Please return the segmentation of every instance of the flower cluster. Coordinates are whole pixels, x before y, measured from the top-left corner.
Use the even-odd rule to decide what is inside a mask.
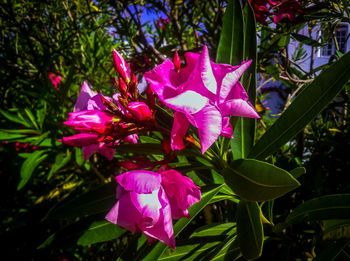
[[[49,77],[51,81],[54,86],[54,87],[58,92],[59,88],[58,85],[60,84],[61,80],[61,76],[58,74],[53,73],[49,73]]]
[[[288,19],[289,21],[294,22],[296,18],[296,13],[303,14],[299,0],[249,0],[254,10],[257,21],[262,24],[266,24],[266,19],[272,14],[274,15],[273,19],[274,23],[278,23],[284,20],[284,19]]]
[[[137,81],[134,74],[130,77],[129,66],[115,49],[113,53],[115,66],[120,75],[119,80],[113,79],[113,83],[118,89],[120,93],[114,94],[112,98],[92,91],[88,84],[84,82],[74,108],[74,112],[69,114],[69,119],[64,124],[71,127],[81,132],[72,136],[62,138],[62,142],[68,145],[82,147],[83,151],[84,160],[87,160],[93,153],[97,152],[112,161],[115,151],[115,147],[122,141],[126,142],[137,143],[138,138],[137,133],[143,130],[147,130],[147,126],[153,117],[151,110],[146,103],[139,100],[139,96],[137,90]]]
[[[157,28],[158,26],[159,28],[164,30],[166,26],[170,23],[170,19],[169,18],[165,18],[161,17],[157,20],[156,24]]]
[[[207,47],[204,46],[202,53],[198,54],[189,52],[185,54],[186,64],[182,69],[180,58],[176,51],[173,61],[167,60],[152,70],[144,74],[144,78],[149,84],[146,94],[147,99],[142,98],[138,93],[136,76],[130,73],[129,66],[120,54],[115,50],[113,51],[114,65],[120,77],[111,79],[113,84],[119,92],[110,97],[105,96],[92,90],[88,84],[84,82],[72,113],[69,113],[69,119],[63,123],[80,132],[74,135],[62,138],[63,143],[74,146],[82,147],[85,161],[96,151],[112,161],[117,145],[121,142],[129,142],[136,143],[141,132],[160,131],[163,135],[162,147],[165,154],[164,160],[153,162],[146,158],[136,157],[117,163],[129,171],[116,177],[117,185],[117,202],[107,215],[105,219],[132,232],[143,232],[147,237],[149,242],[160,240],[171,247],[175,248],[175,243],[172,220],[184,217],[189,217],[188,208],[200,200],[201,194],[199,189],[190,178],[184,176],[173,169],[168,169],[168,164],[177,154],[176,150],[180,150],[189,144],[198,144],[188,132],[189,123],[197,128],[202,152],[204,154],[220,135],[225,137],[232,138],[232,127],[229,121],[229,116],[260,118],[249,101],[246,93],[239,79],[252,61],[245,61],[241,65],[235,66],[224,64],[217,64],[210,61]],[[174,110],[174,119],[171,130],[159,125],[156,120],[155,98],[154,93],[163,104]],[[158,167],[158,172],[151,171]],[[171,142],[167,141],[170,135]]]
[[[178,219],[182,217],[189,217],[188,208],[195,203],[199,201],[201,196],[199,187],[194,184],[191,179],[182,175],[178,172],[174,170],[167,170],[159,173],[145,170],[137,170],[124,173],[115,178],[118,183],[117,190],[117,197],[118,201],[106,216],[107,220],[124,228],[134,233],[142,231],[147,237],[149,242],[153,242],[155,239],[159,240],[175,249],[175,242],[173,230],[172,219]]]

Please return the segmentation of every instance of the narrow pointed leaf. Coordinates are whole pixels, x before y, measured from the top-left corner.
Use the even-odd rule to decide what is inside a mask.
[[[116,183],[109,183],[87,192],[80,196],[73,199],[68,199],[61,203],[50,215],[52,218],[61,219],[70,219],[78,217],[88,216],[93,214],[102,213],[107,213],[112,207],[116,202]]]
[[[174,226],[174,236],[176,237],[193,219],[210,201],[220,190],[222,186],[220,185],[219,185],[205,193],[202,194],[202,197],[200,201],[189,208],[189,210],[190,218],[183,218],[177,221],[175,225]],[[167,247],[164,243],[158,242],[149,253],[145,256],[144,257],[142,251],[139,256],[138,256],[136,260],[142,260],[146,261],[157,260],[162,254]]]
[[[262,222],[260,216],[260,208],[256,202],[248,202],[243,200],[238,204],[237,215],[237,229],[240,247],[244,257],[249,260],[253,260],[257,258],[261,255],[263,243],[264,236]]]
[[[287,109],[259,140],[248,154],[249,158],[263,159],[276,151],[283,145],[291,139],[298,133],[331,102],[343,87],[350,80],[350,52],[343,56],[336,62],[318,76],[312,83],[305,87],[303,91],[299,94]]]
[[[302,175],[306,173],[306,169],[303,167],[298,167],[294,169],[290,171],[289,171],[291,175],[295,178],[299,178]]]
[[[313,199],[305,202],[300,205],[293,210],[291,214],[287,217],[285,223],[290,224],[304,222],[310,220],[317,220],[340,219],[350,219],[350,194],[341,194],[337,195],[329,195]]]
[[[103,221],[97,221],[93,222],[89,228],[82,235],[78,240],[77,243],[79,245],[86,246],[88,245],[106,241],[118,238],[123,235],[126,231],[118,226],[109,222],[105,220],[101,220]]]
[[[243,48],[243,60],[247,60],[252,59],[252,63],[248,68],[243,75],[243,85],[248,95],[250,103],[254,106],[256,97],[256,59],[257,53],[256,30],[255,17],[254,12],[251,7],[247,0],[243,9],[242,8],[243,16],[243,23],[244,33],[241,37],[244,39]],[[252,147],[253,147],[255,138],[255,130],[256,120],[249,118],[245,118],[239,117],[233,132],[234,139],[231,140],[231,145],[234,159],[245,158]]]
[[[23,188],[27,183],[31,177],[33,173],[36,168],[48,155],[47,155],[45,150],[37,150],[32,153],[24,162],[21,167],[21,169],[20,173],[21,179],[17,187],[17,191]]]
[[[243,54],[243,22],[241,6],[239,0],[232,0],[228,2],[223,20],[223,26],[221,34],[218,48],[217,52],[217,56],[216,63],[224,63],[234,65],[240,64],[242,60]]]
[[[242,198],[249,201],[265,201],[277,198],[294,189],[300,185],[296,179],[286,171],[270,164],[251,159],[243,159],[234,161],[230,168],[223,169],[223,173],[226,184],[238,195]]]

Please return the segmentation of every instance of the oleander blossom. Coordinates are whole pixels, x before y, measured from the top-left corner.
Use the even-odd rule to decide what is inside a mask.
[[[149,82],[152,89],[163,103],[174,110],[174,121],[171,134],[171,145],[172,149],[184,149],[183,136],[186,134],[189,123],[198,128],[202,154],[217,140],[219,135],[226,137],[232,138],[232,127],[229,121],[229,116],[237,116],[253,118],[260,118],[248,100],[248,97],[242,85],[239,81],[240,77],[252,61],[245,61],[241,65],[235,66],[224,64],[217,64],[210,61],[207,47],[205,45],[201,54],[193,53],[189,52],[185,54],[186,63],[187,65],[178,72],[172,62],[168,59],[158,66],[144,75],[145,79]]]
[[[86,82],[84,82],[81,89],[74,108],[74,112],[70,113],[68,121],[64,122],[64,124],[71,127],[76,130],[80,131],[81,133],[62,138],[62,142],[68,145],[82,147],[84,160],[88,160],[90,156],[96,152],[106,157],[107,159],[112,160],[114,156],[115,150],[114,146],[118,145],[120,141],[107,135],[110,131],[111,124],[120,120],[110,113],[106,112],[107,108],[102,101],[104,99],[112,102],[111,97],[106,97],[99,93],[93,91]],[[128,142],[137,143],[138,137],[135,133],[134,134],[126,136],[123,140]]]
[[[200,194],[199,187],[193,184],[192,180],[183,176],[175,170],[171,170],[163,171],[159,173],[145,170],[134,170],[122,174],[116,177],[117,184],[117,202],[105,217],[110,222],[118,225],[134,233],[139,232],[143,232],[150,242],[158,240],[175,249],[175,242],[172,221],[173,218],[189,217],[187,209],[192,205],[200,200]]]
[[[59,85],[61,81],[61,76],[59,74],[51,73],[53,72],[49,73],[49,77],[51,81],[54,86],[54,87],[58,92],[59,88],[58,85]]]
[[[287,18],[291,22],[296,22],[296,14],[302,14],[303,12],[301,5],[299,0],[249,0],[250,3],[254,11],[256,19],[259,23],[264,24],[266,23],[266,20],[272,13],[273,17],[273,22],[277,24],[283,21],[287,21]]]

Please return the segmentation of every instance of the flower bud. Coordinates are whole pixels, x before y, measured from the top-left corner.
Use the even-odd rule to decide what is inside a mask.
[[[181,63],[181,61],[177,51],[176,50],[173,58],[173,62],[175,66],[175,71],[178,72],[180,71]]]
[[[129,83],[130,79],[130,74],[129,67],[128,65],[120,54],[114,49],[113,48],[113,52],[114,64],[117,71],[120,75],[125,81],[127,83]]]
[[[152,114],[149,108],[145,103],[141,102],[132,102],[128,104],[128,109],[133,115],[137,120],[146,120],[150,118]]]

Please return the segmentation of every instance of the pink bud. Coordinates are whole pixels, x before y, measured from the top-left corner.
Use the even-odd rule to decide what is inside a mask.
[[[128,65],[120,54],[114,49],[113,48],[113,52],[114,64],[117,71],[120,75],[125,81],[127,83],[129,83],[130,79],[130,74],[129,67]]]
[[[128,109],[133,115],[137,120],[145,120],[151,117],[152,114],[149,108],[145,103],[141,102],[132,102],[128,104]]]
[[[181,61],[177,51],[176,50],[173,58],[173,64],[174,62],[176,72],[179,72],[180,70],[181,65]]]

